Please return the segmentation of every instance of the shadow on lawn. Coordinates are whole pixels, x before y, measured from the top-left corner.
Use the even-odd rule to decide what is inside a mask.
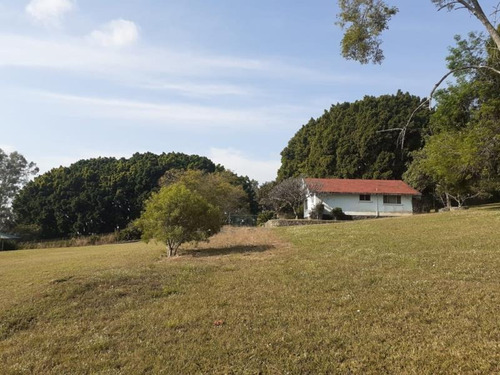
[[[221,256],[233,254],[246,254],[264,252],[276,247],[272,245],[241,245],[239,246],[233,246],[227,247],[213,248],[199,249],[186,251],[183,255],[190,255],[194,257],[200,257]]]

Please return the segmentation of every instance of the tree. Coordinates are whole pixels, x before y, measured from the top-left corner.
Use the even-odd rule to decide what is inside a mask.
[[[5,229],[13,223],[13,217],[11,207],[12,201],[18,193],[22,186],[27,183],[30,177],[38,173],[38,169],[33,162],[28,162],[25,157],[17,152],[13,152],[8,155],[0,148],[0,229]]]
[[[469,199],[476,196],[484,196],[498,190],[500,177],[500,76],[488,71],[461,71],[456,74],[456,83],[451,84],[445,89],[436,92],[437,107],[430,120],[431,136],[427,139],[425,147],[414,155],[414,160],[405,176],[409,183],[420,190],[430,190],[435,192],[447,206],[451,207],[451,200],[455,200],[460,207]],[[470,33],[467,39],[456,37],[457,45],[450,49],[450,54],[447,59],[449,68],[454,69],[474,63],[498,66],[500,62],[496,59],[497,51],[491,48],[492,42],[475,33]]]
[[[177,183],[181,183],[190,190],[199,194],[209,203],[220,208],[221,212],[227,216],[239,214],[248,214],[249,208],[248,196],[240,184],[236,175],[231,172],[223,171],[212,173],[208,173],[198,170],[181,171],[177,170],[167,172],[160,181],[160,186],[167,186]]]
[[[209,203],[199,194],[190,190],[181,183],[176,183],[169,186],[162,187],[159,192],[153,194],[146,202],[144,212],[137,221],[137,226],[143,231],[142,239],[147,242],[153,239],[165,243],[168,250],[168,256],[176,255],[180,245],[187,242],[196,241],[205,241],[211,236],[219,232],[222,226],[223,218],[220,209]]]
[[[78,235],[86,235],[112,232],[118,228],[125,228],[127,224],[139,217],[145,200],[150,196],[152,191],[158,190],[158,180],[169,170],[181,170],[200,169],[207,172],[214,172],[217,168],[213,162],[204,157],[179,153],[163,153],[159,155],[151,153],[136,153],[130,158],[98,158],[81,160],[68,167],[55,168],[29,182],[19,193],[13,203],[13,208],[20,224],[35,224],[41,228],[41,238],[57,238]]]
[[[435,187],[435,191],[439,197],[443,196],[443,203],[451,208],[451,198],[461,207],[469,199],[480,194],[481,190],[479,184],[481,169],[480,160],[476,157],[479,151],[476,143],[470,134],[463,132],[444,132],[440,134],[432,136],[422,150],[417,152],[414,161],[405,176],[407,182],[419,189],[424,189],[432,183]]]
[[[381,63],[383,59],[383,52],[381,48],[381,43],[380,34],[388,28],[388,23],[393,16],[397,13],[398,9],[393,6],[389,6],[387,2],[383,0],[338,0],[340,11],[337,24],[341,26],[345,31],[342,43],[342,53],[345,58],[356,60],[364,64],[370,62],[377,63]],[[497,50],[500,50],[500,34],[487,16],[478,0],[431,0],[439,10],[445,9],[449,11],[464,9],[481,22],[487,32],[492,39]],[[497,7],[491,16],[495,16],[498,11]]]
[[[276,212],[285,212],[287,209],[292,211],[296,219],[298,219],[300,210],[307,196],[307,189],[302,179],[303,178],[289,178],[284,180],[272,188],[268,196],[268,200],[273,206]]]
[[[278,172],[278,180],[302,175],[320,178],[330,177],[345,178],[388,179],[400,179],[411,159],[411,152],[420,149],[423,144],[423,137],[427,132],[430,111],[421,111],[415,116],[412,127],[408,131],[408,140],[402,152],[396,148],[398,136],[395,132],[380,132],[398,126],[410,116],[412,109],[419,105],[421,98],[405,93],[399,92],[395,95],[385,95],[378,97],[367,96],[359,101],[334,105],[318,119],[312,119],[297,132],[282,152],[281,166]]]

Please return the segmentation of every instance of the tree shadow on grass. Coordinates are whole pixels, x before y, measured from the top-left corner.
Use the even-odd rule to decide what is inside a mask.
[[[276,247],[272,245],[241,245],[225,247],[221,247],[201,249],[190,250],[184,251],[182,255],[189,255],[193,257],[199,257],[222,256],[236,254],[250,255],[252,253],[259,253],[267,251]]]

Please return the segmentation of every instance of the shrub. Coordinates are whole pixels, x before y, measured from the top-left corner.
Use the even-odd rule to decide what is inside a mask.
[[[259,213],[257,219],[257,225],[260,226],[264,225],[266,222],[274,218],[275,218],[275,212],[273,211],[263,211]]]

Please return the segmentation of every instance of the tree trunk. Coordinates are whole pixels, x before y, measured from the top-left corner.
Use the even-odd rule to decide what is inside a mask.
[[[446,204],[447,208],[451,210],[451,206],[452,207],[450,195],[447,193],[445,193],[446,199]]]

